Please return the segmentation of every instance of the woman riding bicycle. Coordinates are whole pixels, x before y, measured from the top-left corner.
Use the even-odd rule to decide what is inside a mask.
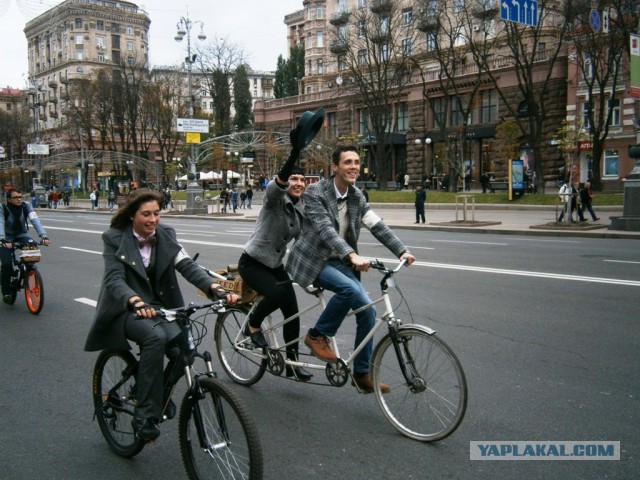
[[[28,235],[27,231],[28,227],[27,220],[31,222],[39,236],[43,244],[48,246],[50,242],[43,227],[35,211],[29,202],[24,201],[23,196],[20,189],[12,188],[7,191],[7,204],[2,207],[3,213],[0,223],[0,255],[1,267],[0,271],[1,279],[1,287],[4,303],[12,303],[10,292],[10,284],[13,267],[12,263],[13,259],[11,250],[14,243],[21,243],[25,244],[33,242],[33,239]]]
[[[180,334],[178,326],[172,323],[157,322],[156,309],[183,307],[184,301],[177,281],[176,270],[191,284],[215,298],[225,298],[230,303],[237,301],[237,295],[228,294],[195,263],[177,241],[174,228],[159,223],[162,195],[149,190],[136,190],[130,194],[124,206],[113,216],[110,227],[102,236],[105,270],[97,303],[96,314],[85,344],[85,351],[95,351],[110,348],[127,350],[131,348],[127,339],[137,342],[141,348],[137,381],[137,403],[132,424],[138,438],[147,441],[155,440],[161,434],[156,425],[162,416],[164,356],[170,345]],[[172,412],[167,408],[168,416],[175,416],[175,405]]]

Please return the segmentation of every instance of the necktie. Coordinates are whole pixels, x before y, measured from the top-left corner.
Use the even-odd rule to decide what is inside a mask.
[[[145,245],[149,245],[151,246],[155,245],[156,241],[155,235],[144,240],[138,242],[138,244],[139,248],[143,248]]]
[[[337,199],[338,204],[339,204],[346,201],[347,200],[347,196],[342,197],[338,198]]]

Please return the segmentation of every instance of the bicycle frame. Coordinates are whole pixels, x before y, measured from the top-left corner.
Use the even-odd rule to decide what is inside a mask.
[[[396,317],[388,290],[394,286],[392,274],[396,274],[405,263],[401,262],[394,270],[384,276],[380,284],[382,293],[380,297],[357,309],[351,311],[345,316],[345,320],[356,315],[360,312],[378,304],[384,304],[384,313],[376,317],[376,321],[372,329],[347,358],[342,358],[336,337],[330,337],[331,346],[336,356],[348,366],[352,364],[356,357],[365,347],[368,342],[372,339],[383,324],[387,324],[391,332],[402,322]],[[311,305],[304,308],[297,313],[274,324],[272,315],[265,317],[263,333],[268,339],[271,351],[280,351],[290,344],[297,343],[302,337],[288,343],[280,344],[277,333],[283,325],[319,307],[326,308],[327,301],[323,290],[303,288],[305,292],[316,297],[317,301]],[[326,363],[321,364],[285,359],[283,364],[294,367],[300,367],[317,370],[326,370]],[[234,340],[236,344],[248,344],[251,340],[242,336],[244,325]],[[268,357],[262,351],[253,349],[249,352],[262,360]],[[432,336],[436,331],[427,327],[418,326]],[[247,315],[248,319],[253,310],[258,307],[258,300],[252,306]],[[397,349],[398,359],[402,358],[401,352]]]

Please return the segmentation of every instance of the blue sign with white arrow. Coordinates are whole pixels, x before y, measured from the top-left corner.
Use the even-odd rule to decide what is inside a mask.
[[[538,4],[536,0],[501,0],[501,18],[502,20],[514,22],[534,27],[536,27],[538,23]]]

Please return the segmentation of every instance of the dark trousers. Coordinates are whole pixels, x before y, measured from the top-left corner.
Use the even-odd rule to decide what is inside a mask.
[[[264,318],[279,309],[282,313],[284,319],[299,313],[296,295],[290,278],[283,265],[275,268],[268,267],[244,252],[238,263],[239,273],[246,283],[264,297],[259,303],[249,319],[249,324],[254,328],[260,328]],[[293,359],[297,358],[298,344],[295,340],[299,337],[300,325],[299,318],[295,318],[283,325],[283,336],[285,343],[295,342],[287,347],[288,358]]]
[[[415,204],[416,212],[416,223],[420,222],[425,223],[425,208],[424,203],[417,203]]]
[[[165,349],[168,343],[180,335],[180,328],[174,323],[161,322],[157,319],[137,319],[132,313],[125,323],[125,334],[127,338],[137,343],[141,349],[138,368],[138,377],[136,383],[136,391],[137,403],[135,409],[135,416],[144,419],[152,418],[160,420],[162,414],[163,402],[163,380]]]

